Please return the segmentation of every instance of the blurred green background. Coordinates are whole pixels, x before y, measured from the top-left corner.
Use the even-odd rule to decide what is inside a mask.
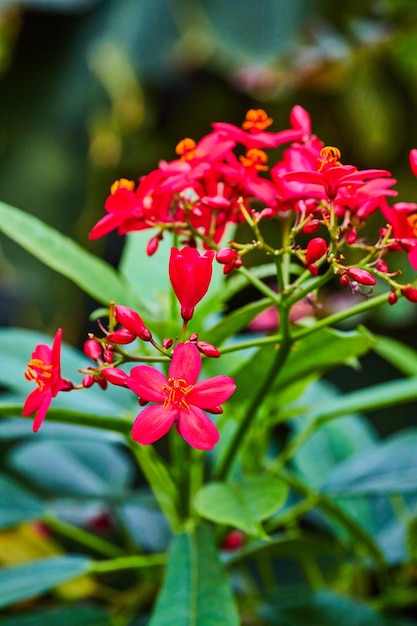
[[[103,214],[103,203],[115,178],[136,178],[157,166],[159,158],[174,159],[174,146],[184,135],[197,139],[209,131],[212,120],[240,123],[248,108],[264,107],[275,120],[274,131],[287,127],[291,106],[301,103],[312,115],[314,132],[329,144],[341,147],[343,161],[362,167],[388,168],[398,180],[399,200],[417,201],[417,182],[408,168],[408,151],[417,145],[417,6],[416,0],[277,0],[59,0],[28,0],[17,2],[0,1],[0,199],[37,216],[117,266],[124,240],[114,235],[89,243],[87,233]],[[54,273],[4,237],[0,236],[0,325],[25,326],[53,334],[58,326],[64,327],[66,341],[80,345],[85,335],[88,314],[94,306],[69,281]],[[366,321],[371,327],[392,334],[416,346],[417,308],[405,300]],[[367,384],[362,372],[355,384]],[[405,275],[415,278],[404,263]],[[346,370],[338,383],[345,384]]]

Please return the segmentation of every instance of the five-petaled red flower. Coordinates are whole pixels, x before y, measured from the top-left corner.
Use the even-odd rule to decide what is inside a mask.
[[[140,400],[158,403],[145,408],[137,417],[132,428],[132,438],[141,444],[151,444],[166,434],[174,424],[182,437],[194,448],[206,450],[212,449],[219,439],[219,431],[203,411],[206,410],[215,413],[221,413],[220,405],[228,399],[236,389],[233,379],[222,374],[200,382],[196,382],[202,366],[202,359],[196,346],[191,343],[180,343],[175,347],[167,377],[154,367],[144,365],[140,365],[133,368],[127,380],[128,387],[138,395]]]
[[[37,384],[37,388],[32,391],[27,398],[24,404],[23,411],[23,416],[28,416],[36,412],[33,424],[33,431],[36,432],[40,427],[53,398],[61,391],[67,391],[73,388],[72,383],[62,378],[60,371],[60,355],[62,339],[62,329],[58,329],[54,338],[52,348],[44,344],[38,344],[32,353],[32,357],[28,364],[28,369],[25,373],[25,377],[28,381],[32,380]]]

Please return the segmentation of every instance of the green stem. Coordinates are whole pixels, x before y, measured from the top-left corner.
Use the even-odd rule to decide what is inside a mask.
[[[247,280],[263,294],[274,304],[278,305],[281,301],[281,296],[272,289],[252,273],[246,267],[242,266],[237,270],[240,274],[244,275]]]
[[[161,553],[163,554],[140,555],[121,557],[104,561],[93,562],[90,567],[90,572],[99,574],[103,573],[114,572],[122,570],[161,566],[166,564],[167,558],[166,553]]]
[[[290,339],[286,338],[282,342],[271,367],[258,390],[254,395],[249,405],[243,418],[239,424],[218,467],[214,473],[214,478],[218,480],[223,480],[227,477],[240,450],[241,444],[249,430],[252,422],[256,417],[258,408],[286,360],[291,348],[292,343]]]
[[[303,328],[293,333],[293,338],[295,341],[312,334],[323,328],[333,325],[351,317],[368,311],[387,302],[387,293],[370,298],[362,302],[357,305],[345,310],[326,317],[318,321],[312,326]]]
[[[66,522],[62,521],[51,515],[47,515],[42,520],[48,525],[51,530],[76,542],[108,557],[119,557],[125,553],[122,549],[107,541],[102,539],[91,533]]]
[[[348,515],[330,499],[312,489],[290,471],[285,469],[281,469],[278,474],[289,486],[306,498],[317,497],[317,507],[326,515],[332,519],[347,531],[352,543],[352,547],[360,553],[360,547],[372,558],[381,569],[385,569],[387,565],[385,558],[381,550],[372,537],[366,532],[364,528]],[[273,474],[277,475],[274,469]]]

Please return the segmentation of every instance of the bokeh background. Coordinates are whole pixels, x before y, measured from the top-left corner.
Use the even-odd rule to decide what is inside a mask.
[[[174,159],[174,146],[185,135],[197,139],[209,131],[212,120],[240,124],[247,108],[265,108],[275,121],[274,130],[286,128],[291,107],[299,103],[311,113],[314,131],[327,143],[341,148],[344,163],[389,169],[398,180],[399,200],[417,201],[417,182],[408,169],[408,151],[417,145],[417,2],[413,0],[231,0],[28,0],[17,2],[0,0],[0,200],[32,213],[116,266],[123,248],[123,239],[112,235],[95,242],[88,242],[88,232],[103,213],[103,204],[113,181],[120,176],[135,179],[157,166],[159,158]],[[0,326],[21,326],[53,333],[59,325],[65,328],[65,341],[81,346],[93,304],[66,279],[53,273],[5,237],[0,236]],[[405,300],[363,321],[375,331],[390,334],[417,347],[417,307]],[[332,376],[341,389],[357,388],[392,377],[392,371],[372,354],[359,372],[343,368]],[[415,419],[407,406],[396,415],[396,429]],[[392,431],[392,416],[378,414],[378,427],[383,434]],[[343,306],[343,293],[328,293],[326,306]],[[405,275],[415,276],[404,266]],[[378,216],[370,227],[378,227]]]

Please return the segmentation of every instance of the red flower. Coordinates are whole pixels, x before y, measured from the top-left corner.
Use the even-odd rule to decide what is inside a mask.
[[[169,263],[169,275],[172,286],[181,306],[181,315],[186,322],[191,319],[193,315],[195,306],[203,298],[207,291],[212,277],[212,264],[214,256],[214,251],[208,251],[202,256],[195,248],[189,247],[185,247],[181,251],[176,248],[172,248]]]
[[[28,364],[28,369],[25,373],[25,379],[33,381],[39,386],[29,394],[24,404],[23,411],[23,416],[28,416],[36,411],[33,427],[34,433],[38,430],[42,423],[53,398],[61,391],[68,391],[74,387],[71,382],[61,378],[60,369],[60,354],[62,339],[62,329],[58,329],[54,338],[52,348],[44,344],[38,344],[32,354],[32,358]]]
[[[128,387],[138,395],[141,401],[147,401],[159,403],[145,408],[137,417],[133,425],[132,434],[133,439],[144,445],[151,444],[166,434],[174,424],[182,437],[194,448],[207,450],[212,449],[219,439],[219,434],[215,425],[208,418],[202,409],[212,412],[219,412],[220,404],[228,400],[235,390],[234,380],[228,376],[219,375],[204,381],[196,382],[201,369],[202,361],[197,347],[191,343],[177,345],[174,351],[167,378],[158,370],[145,364],[133,368],[127,381]]]

